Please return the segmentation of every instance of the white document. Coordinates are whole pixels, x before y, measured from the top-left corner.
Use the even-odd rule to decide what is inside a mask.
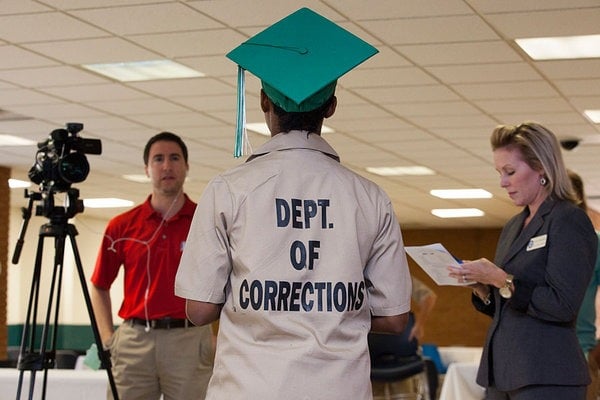
[[[447,267],[450,266],[461,268],[460,264],[454,256],[445,249],[443,245],[439,243],[420,246],[405,246],[405,250],[413,259],[432,279],[439,286],[445,285],[462,286],[474,283],[472,282],[461,283],[456,279],[448,276],[449,274]]]

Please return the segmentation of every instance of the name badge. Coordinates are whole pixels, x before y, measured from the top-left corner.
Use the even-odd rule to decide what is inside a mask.
[[[530,240],[527,246],[527,251],[531,251],[536,249],[545,247],[547,240],[547,234],[545,234],[533,238]]]

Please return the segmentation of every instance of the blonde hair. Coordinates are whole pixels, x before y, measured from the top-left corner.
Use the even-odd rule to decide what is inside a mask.
[[[575,204],[579,203],[578,198],[574,191],[564,163],[559,142],[554,134],[548,129],[536,122],[525,122],[517,126],[502,125],[495,128],[490,139],[492,150],[507,147],[512,147],[519,150],[524,160],[532,169],[541,173],[546,180],[545,189],[550,196],[560,200],[567,200]]]

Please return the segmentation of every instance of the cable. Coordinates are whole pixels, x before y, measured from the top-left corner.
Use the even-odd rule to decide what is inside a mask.
[[[142,240],[130,237],[114,239],[108,235],[103,236],[112,242],[111,243],[106,250],[111,251],[116,253],[115,244],[122,241],[132,241],[144,245],[147,251],[146,262],[146,267],[147,283],[144,295],[144,311],[146,323],[144,330],[148,333],[151,329],[149,320],[148,300],[152,279],[150,267],[151,251],[150,245],[156,238],[158,233],[166,222],[170,212],[183,192],[182,189],[175,197],[170,206],[163,215],[160,223],[152,235],[148,240]]]

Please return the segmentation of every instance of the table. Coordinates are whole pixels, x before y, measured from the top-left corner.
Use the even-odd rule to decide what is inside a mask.
[[[108,375],[106,370],[83,370],[61,369],[49,369],[46,382],[46,400],[105,400],[108,388]],[[19,377],[21,371],[14,368],[0,368],[0,397],[3,399],[16,399]],[[34,392],[33,399],[37,400],[41,399],[44,377],[44,371],[36,371],[35,377]],[[23,382],[21,388],[21,399],[29,399],[29,393],[30,387],[29,382],[32,375],[32,371],[23,371]]]
[[[457,362],[470,362],[479,363],[482,353],[482,347],[458,346],[449,346],[447,347],[439,347],[438,350],[442,363],[447,366],[451,364]]]
[[[480,400],[484,398],[484,389],[475,382],[479,363],[480,362],[467,361],[463,362],[453,362],[449,365],[445,375],[440,393],[439,400]]]

